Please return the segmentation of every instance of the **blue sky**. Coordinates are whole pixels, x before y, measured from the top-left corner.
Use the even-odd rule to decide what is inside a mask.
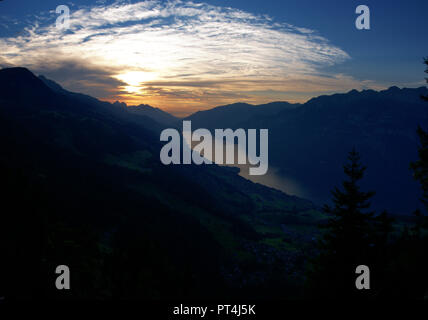
[[[139,1],[84,1],[60,2],[51,0],[35,1],[4,0],[0,2],[0,66],[22,65],[56,80],[68,89],[87,93],[106,100],[120,100],[129,103],[149,103],[180,115],[221,104],[239,101],[258,103],[274,100],[304,101],[315,95],[366,88],[381,89],[392,85],[414,87],[424,85],[422,58],[428,55],[427,27],[428,1],[336,1],[282,0],[229,1],[219,0],[168,2],[156,1],[149,5],[138,5]],[[71,7],[72,29],[58,33],[53,26],[57,15],[54,11],[61,3]],[[361,4],[368,5],[371,13],[371,30],[357,30],[355,26],[355,8]],[[137,26],[139,16],[144,22]]]
[[[428,56],[428,1],[422,0],[393,0],[333,1],[287,0],[283,1],[265,0],[251,1],[233,1],[234,7],[247,8],[251,11],[260,10],[276,18],[298,26],[314,29],[351,55],[352,59],[341,65],[337,66],[337,70],[344,71],[362,79],[367,78],[383,81],[390,81],[404,84],[423,81],[424,74],[420,64],[423,57]],[[371,31],[358,31],[354,25],[356,15],[355,8],[361,4],[367,5],[371,12]],[[209,2],[221,4],[233,2],[219,0]]]

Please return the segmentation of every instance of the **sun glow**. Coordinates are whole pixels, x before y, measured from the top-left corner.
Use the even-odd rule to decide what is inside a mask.
[[[113,77],[128,84],[122,87],[122,89],[131,94],[142,93],[142,89],[144,88],[144,82],[152,81],[156,79],[156,73],[152,72],[135,71],[132,71],[120,74]]]

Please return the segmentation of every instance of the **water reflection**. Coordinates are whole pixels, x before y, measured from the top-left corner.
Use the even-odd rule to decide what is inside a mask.
[[[290,195],[293,195],[304,198],[310,198],[310,195],[296,179],[286,175],[277,168],[270,166],[266,174],[262,175],[249,175],[249,168],[254,166],[249,164],[246,148],[238,145],[239,144],[232,144],[234,151],[236,164],[239,155],[244,155],[247,160],[247,164],[224,165],[240,168],[240,176],[253,182],[262,184],[266,186],[280,190]],[[225,159],[226,157],[225,152],[227,145],[225,138],[223,141],[223,163],[225,163]],[[215,152],[214,148],[215,142],[215,137],[213,134],[212,151],[212,159],[215,160]],[[185,138],[185,148],[189,146],[189,142],[186,138],[187,135],[183,135]],[[193,141],[200,137],[193,132]],[[199,142],[192,141],[192,150]],[[221,143],[221,140],[217,141]]]

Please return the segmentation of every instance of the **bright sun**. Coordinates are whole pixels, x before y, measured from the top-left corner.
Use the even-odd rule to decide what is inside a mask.
[[[143,87],[145,82],[151,81],[155,79],[156,77],[156,73],[152,72],[134,71],[130,71],[114,76],[114,78],[115,78],[126,83],[127,85],[121,87],[129,93],[139,93]]]

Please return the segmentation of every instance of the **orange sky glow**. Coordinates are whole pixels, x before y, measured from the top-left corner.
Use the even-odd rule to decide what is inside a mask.
[[[176,1],[146,1],[135,3],[116,3],[104,6],[85,7],[72,11],[68,30],[57,29],[55,24],[37,20],[17,37],[0,38],[0,66],[24,66],[57,82],[68,90],[85,93],[103,100],[124,102],[130,105],[149,104],[167,111],[177,116],[184,116],[196,111],[236,102],[245,102],[255,104],[277,101],[302,102],[316,95],[366,88],[381,89],[387,86],[368,80],[355,79],[349,75],[325,71],[330,67],[351,59],[349,55],[313,30],[276,22],[268,17],[251,14],[240,10],[199,3]]]

